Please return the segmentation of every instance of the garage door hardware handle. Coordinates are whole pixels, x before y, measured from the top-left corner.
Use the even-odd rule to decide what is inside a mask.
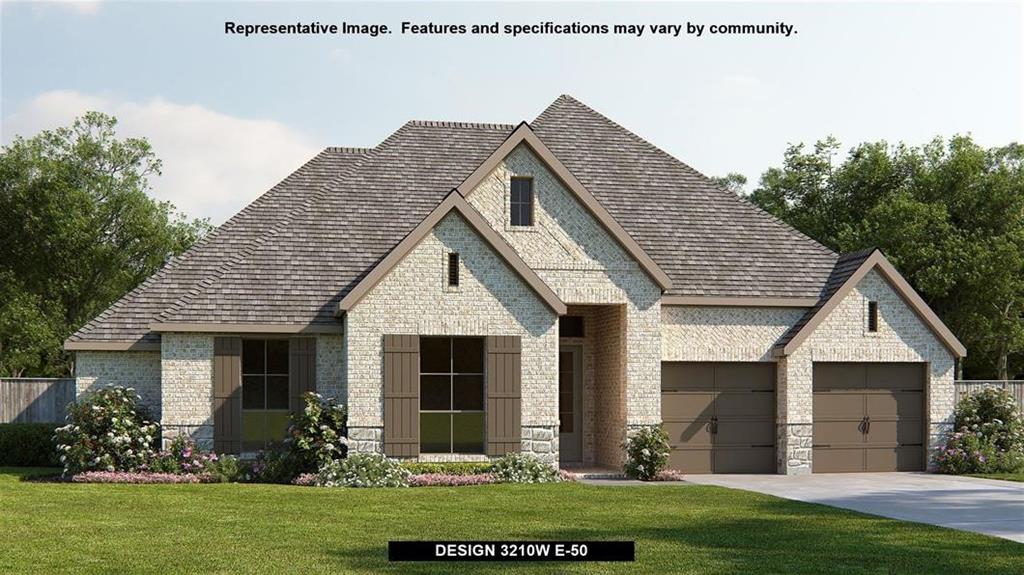
[[[713,416],[707,425],[707,430],[712,434],[717,434],[718,426],[718,421],[717,416]]]
[[[870,430],[870,418],[866,415],[861,421],[858,426],[858,430],[863,434],[868,434]]]

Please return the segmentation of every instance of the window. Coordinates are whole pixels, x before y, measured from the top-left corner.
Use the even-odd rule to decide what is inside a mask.
[[[459,264],[460,258],[457,252],[448,253],[448,267],[447,274],[449,287],[457,287],[459,284]]]
[[[484,338],[448,337],[422,337],[420,341],[420,449],[422,453],[484,453]]]
[[[559,337],[584,337],[584,322],[582,316],[561,316],[559,319]]]
[[[265,448],[282,441],[285,437],[289,421],[289,342],[285,340],[244,339],[242,353],[242,451],[252,451]]]
[[[878,301],[868,301],[868,332],[878,332]]]
[[[533,179],[528,177],[512,177],[511,184],[510,221],[512,226],[533,226]]]

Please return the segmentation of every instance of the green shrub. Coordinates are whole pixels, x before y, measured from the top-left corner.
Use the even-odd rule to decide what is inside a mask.
[[[402,466],[415,475],[432,474],[455,475],[479,475],[489,473],[493,470],[492,464],[488,462],[440,462],[436,463],[428,462],[403,462]]]
[[[140,398],[132,388],[108,386],[97,391],[85,394],[76,402],[68,405],[67,425],[57,428],[54,437],[59,457],[64,466],[64,475],[93,470],[104,471],[137,471],[151,460],[154,454],[153,448],[158,434],[158,426],[152,422],[146,410],[136,403]]]
[[[286,442],[294,457],[301,473],[315,472],[324,464],[332,460],[344,458],[347,452],[347,416],[345,407],[337,404],[333,398],[325,399],[319,394],[309,392],[304,395],[304,410],[300,413],[292,414]]]
[[[329,461],[322,466],[317,474],[316,485],[329,487],[408,487],[410,472],[397,461],[378,453],[352,453],[344,459]]]
[[[492,472],[499,482],[512,483],[543,483],[558,482],[561,478],[559,472],[553,465],[544,462],[532,455],[515,453],[510,453],[493,462]]]
[[[230,455],[214,455],[212,459],[208,460],[204,472],[213,482],[227,483],[238,482],[242,480],[245,469],[239,459]]]
[[[624,465],[624,471],[628,477],[645,481],[654,480],[663,469],[667,466],[671,449],[668,436],[661,425],[640,428],[629,435],[623,446],[626,457]]]
[[[54,431],[57,425],[49,423],[10,423],[0,425],[0,465],[7,466],[20,466],[51,467],[58,466],[59,462],[53,441]]]
[[[1012,396],[1007,390],[996,388],[985,388],[960,400],[955,411],[955,430],[947,438],[945,444],[935,452],[934,461],[939,472],[954,474],[981,473],[1011,473],[1024,470],[1024,421]]]
[[[292,451],[281,450],[260,451],[254,460],[248,464],[247,469],[243,469],[242,477],[247,481],[259,483],[266,483],[289,484],[302,473],[301,463]]]

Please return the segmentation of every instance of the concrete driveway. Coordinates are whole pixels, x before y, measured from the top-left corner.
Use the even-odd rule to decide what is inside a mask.
[[[788,499],[828,505],[886,517],[929,524],[990,535],[1024,543],[1024,483],[919,473],[858,473],[797,476],[765,475],[686,475],[687,482],[754,491]]]

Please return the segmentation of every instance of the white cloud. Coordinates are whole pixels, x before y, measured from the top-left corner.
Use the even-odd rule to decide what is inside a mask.
[[[320,150],[307,136],[278,122],[235,117],[196,105],[184,105],[157,98],[143,102],[133,102],[102,95],[86,94],[75,91],[50,91],[37,96],[3,120],[3,142],[8,142],[15,135],[30,136],[42,130],[69,124],[76,117],[91,109],[110,114],[118,118],[118,136],[146,137],[163,163],[162,175],[150,179],[155,198],[169,201],[191,216],[208,217],[215,223],[222,222],[285,177]]]

